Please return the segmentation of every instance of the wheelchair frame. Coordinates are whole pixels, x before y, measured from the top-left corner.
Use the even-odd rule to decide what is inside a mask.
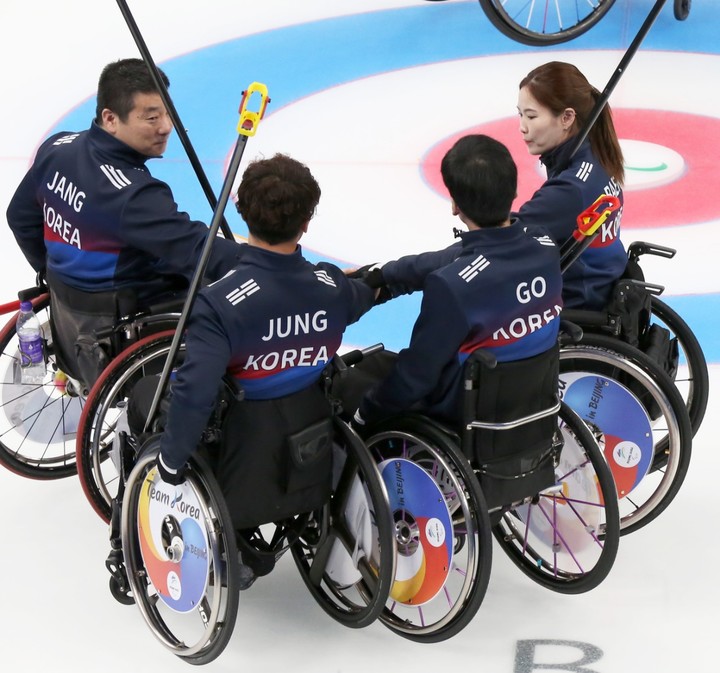
[[[19,295],[32,298],[33,307],[43,327],[46,359],[46,380],[41,384],[22,384],[19,379],[15,314],[0,332],[0,379],[2,383],[0,403],[0,462],[13,472],[27,478],[46,480],[68,477],[76,474],[76,436],[88,392],[83,383],[71,378],[63,372],[55,356],[50,325],[50,297],[45,287],[37,287],[21,291]],[[120,350],[138,339],[141,333],[151,327],[155,328],[176,322],[179,314],[167,311],[166,305],[121,318],[111,332],[116,338]]]
[[[620,504],[622,533],[627,534],[640,528],[653,520],[667,508],[679,491],[688,469],[691,455],[692,431],[684,400],[665,372],[652,360],[636,349],[615,338],[596,334],[585,334],[579,342],[563,345],[560,352],[560,371],[561,393],[566,401],[595,432],[615,479]]]
[[[238,571],[235,535],[225,503],[219,495],[219,486],[207,469],[200,468],[195,460],[186,481],[181,487],[171,487],[160,480],[155,465],[157,446],[139,457],[127,479],[122,501],[121,538],[122,564],[111,578],[111,591],[117,597],[126,586],[154,635],[168,650],[192,664],[205,664],[215,659],[225,648],[231,637],[238,609]],[[176,503],[184,503],[184,510],[181,514]]]
[[[650,301],[650,312],[648,330],[655,324],[668,330],[671,338],[678,346],[680,366],[678,372],[673,374],[672,379],[683,397],[690,419],[693,436],[698,430],[704,417],[708,402],[709,388],[709,380],[707,364],[700,344],[689,326],[678,313],[659,298],[665,288],[659,285],[637,281],[620,279],[629,289],[633,286],[648,293]],[[564,310],[563,315],[586,331],[613,337],[624,342],[625,318],[621,313],[606,310],[600,311],[573,310]],[[642,255],[648,254],[670,259],[677,253],[674,249],[642,241],[635,241],[628,247],[628,258],[631,263],[637,263]]]
[[[692,438],[702,423],[708,402],[709,384],[707,364],[699,342],[687,324],[677,313],[658,298],[665,287],[630,278],[621,278],[614,289],[614,304],[601,311],[568,310],[562,316],[576,322],[585,332],[575,343],[564,342],[561,354],[561,369],[566,380],[572,372],[574,391],[569,403],[594,429],[602,445],[618,486],[623,534],[639,529],[657,517],[676,496],[687,472],[692,449]],[[628,264],[638,264],[641,255],[649,254],[670,259],[677,253],[674,249],[637,240],[628,247]],[[668,343],[659,349],[664,355],[651,357],[651,337],[658,328],[661,339],[668,332]],[[643,293],[639,315],[630,314],[633,293]],[[604,393],[595,399],[592,390],[594,380]],[[607,410],[613,407],[608,397],[615,398],[615,420]],[[583,384],[582,380],[591,384],[582,394],[578,392]],[[619,424],[620,417],[629,422]]]
[[[443,427],[423,417],[409,415],[396,418],[373,429],[366,439],[366,444],[379,468],[389,494],[395,530],[398,572],[386,606],[379,620],[398,635],[419,642],[438,642],[454,636],[469,624],[483,601],[489,582],[492,560],[491,527],[483,493],[469,463]],[[415,497],[414,488],[424,497]],[[421,559],[423,573],[417,565]]]
[[[160,480],[155,466],[159,447],[159,435],[153,435],[146,441],[137,457],[137,442],[121,442],[119,453],[121,474],[111,516],[111,552],[106,564],[111,573],[110,588],[116,599],[125,604],[136,602],[153,635],[173,654],[192,664],[205,664],[217,658],[230,640],[237,612],[238,595],[237,544],[233,525],[219,486],[206,463],[196,455],[192,459],[185,483],[173,488]],[[371,624],[384,608],[395,573],[395,550],[386,491],[374,463],[361,440],[348,425],[335,417],[336,463],[333,494],[324,508],[275,523],[269,551],[278,558],[289,549],[306,586],[323,610],[342,624],[356,629]],[[178,511],[191,513],[183,518]]]
[[[508,37],[520,43],[532,46],[550,46],[570,41],[584,34],[603,19],[616,0],[599,0],[583,3],[568,3],[568,7],[563,7],[556,0],[530,3],[523,0],[479,0],[480,6],[487,17],[498,30]],[[691,0],[673,0],[673,16],[679,21],[685,20],[690,13]],[[657,15],[666,0],[656,0],[653,12]]]
[[[93,508],[104,521],[110,522],[112,501],[116,497],[121,475],[120,463],[115,442],[118,436],[118,430],[129,430],[122,426],[118,429],[118,422],[122,420],[133,383],[149,373],[156,373],[162,370],[172,345],[175,330],[166,330],[141,339],[115,357],[101,375],[86,399],[79,423],[75,446],[78,475],[85,495]],[[179,355],[184,354],[184,344]]]
[[[673,380],[684,399],[692,428],[693,436],[697,433],[703,421],[707,407],[710,387],[708,369],[705,357],[699,342],[689,326],[677,312],[657,297],[651,297],[652,313],[657,319],[659,324],[667,328],[677,341],[679,350],[680,370]]]
[[[563,402],[558,417],[563,446],[556,470],[557,486],[542,492],[528,502],[503,508],[501,519],[493,529],[493,534],[502,548],[519,568],[534,581],[547,588],[561,593],[574,594],[586,592],[598,586],[608,575],[614,563],[619,545],[620,523],[618,507],[612,476],[592,434],[578,416]],[[535,522],[538,518],[547,520],[545,530],[534,530]],[[549,560],[540,549],[544,546],[548,547]],[[572,544],[579,544],[582,555],[573,548]],[[580,496],[573,490],[580,483]],[[558,515],[560,524],[550,523]],[[538,510],[533,517],[533,507]]]
[[[612,475],[598,445],[585,423],[564,402],[533,415],[506,423],[469,422],[460,436],[440,423],[418,414],[404,414],[366,430],[366,444],[380,467],[390,493],[398,550],[398,568],[410,576],[401,578],[412,590],[395,587],[380,620],[390,629],[408,639],[423,642],[437,642],[454,636],[471,621],[483,600],[489,579],[491,563],[490,532],[522,572],[541,585],[562,593],[581,593],[596,587],[609,573],[617,554],[621,523]],[[479,466],[466,458],[467,440],[476,426],[501,431],[553,414],[559,422],[552,449],[557,484],[488,512],[479,479]],[[427,503],[413,498],[412,487],[432,495]],[[410,575],[419,557],[423,560],[424,577]],[[471,394],[470,382],[465,383],[466,395]],[[437,548],[447,550],[438,556]],[[397,476],[403,466],[402,478]]]
[[[0,375],[2,382],[0,406],[0,463],[16,474],[32,479],[55,479],[70,476],[76,472],[74,449],[75,432],[82,407],[82,391],[70,380],[57,373],[51,344],[46,344],[47,368],[46,380],[41,384],[24,384],[20,382],[18,347],[15,323],[16,313],[0,332]],[[45,331],[49,336],[49,295],[45,292],[32,300],[33,307],[42,325],[48,327]]]

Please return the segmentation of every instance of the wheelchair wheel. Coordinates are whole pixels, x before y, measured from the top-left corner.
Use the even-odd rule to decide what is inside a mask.
[[[657,517],[670,503],[679,491],[688,469],[692,445],[692,431],[684,400],[665,372],[643,353],[616,339],[600,335],[586,334],[580,343],[563,346],[560,352],[560,381],[562,397],[590,426],[597,437],[613,474],[620,502],[621,530],[623,534],[639,529]]]
[[[46,350],[47,358],[45,380],[40,384],[24,384],[20,382],[17,334],[14,315],[0,333],[0,463],[16,474],[33,479],[46,480],[70,476],[76,473],[75,450],[76,431],[84,402],[82,391],[57,368],[52,350],[52,341],[48,342]],[[49,324],[49,295],[45,294],[32,301],[34,308],[47,339],[52,339]]]
[[[677,338],[680,354],[680,368],[674,380],[686,403],[694,436],[702,422],[707,408],[709,389],[709,380],[707,364],[701,346],[691,329],[678,313],[657,297],[653,296],[651,307],[653,317],[671,332],[671,336]]]
[[[549,46],[569,41],[583,34],[600,21],[612,6],[616,0],[584,0],[580,3],[576,0],[539,0],[532,2],[525,0],[479,0],[482,9],[493,25],[506,36],[520,43],[533,46]]]
[[[478,482],[468,462],[458,449],[458,441],[429,419],[408,416],[397,418],[373,430],[366,443],[381,473],[389,494],[397,553],[397,569],[389,600],[379,619],[391,630],[408,639],[421,642],[438,642],[452,637],[469,624],[482,603],[490,576],[492,553],[492,539],[486,504]]]
[[[313,514],[298,541],[291,546],[291,553],[305,583],[321,607],[335,619],[347,626],[357,628],[366,626],[376,619],[385,606],[394,577],[395,555],[392,524],[387,493],[376,467],[361,440],[347,424],[335,418],[335,438],[334,469],[336,482],[331,500],[324,509]]]
[[[156,467],[159,437],[150,440],[128,478],[123,498],[121,526],[122,547],[131,592],[146,622],[157,639],[171,652],[189,663],[204,664],[214,660],[224,649],[232,635],[238,608],[238,556],[233,526],[219,487],[209,470],[196,461],[192,462],[185,482],[176,487],[165,484],[159,477]]]
[[[110,518],[112,500],[117,492],[119,476],[118,457],[113,452],[114,441],[118,430],[122,428],[125,421],[125,411],[129,394],[134,384],[145,375],[162,371],[174,335],[174,331],[165,331],[143,338],[119,354],[104,370],[88,396],[79,421],[76,443],[76,455],[79,477],[84,493],[92,506],[102,519],[108,522]]]
[[[556,471],[556,485],[537,494],[532,500],[503,512],[501,520],[493,529],[496,540],[517,566],[527,575],[542,586],[561,593],[576,594],[591,590],[604,580],[613,566],[619,545],[620,527],[618,504],[612,475],[592,434],[579,416],[563,403],[559,415],[559,434],[562,446]]]

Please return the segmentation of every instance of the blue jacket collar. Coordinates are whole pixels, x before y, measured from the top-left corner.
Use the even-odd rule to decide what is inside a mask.
[[[547,170],[548,177],[553,177],[567,168],[569,164],[569,153],[575,140],[574,137],[567,140],[556,147],[540,156],[540,160]],[[577,157],[590,151],[590,142],[587,138],[582,144],[575,155]]]
[[[89,135],[91,142],[103,152],[134,164],[144,165],[146,161],[150,158],[138,152],[125,143],[106,131],[93,120],[89,130]]]

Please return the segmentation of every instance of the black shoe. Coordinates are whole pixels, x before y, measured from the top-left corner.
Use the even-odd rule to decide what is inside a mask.
[[[257,576],[253,570],[242,562],[239,556],[238,563],[238,590],[243,591],[250,588],[257,578]]]
[[[276,555],[268,543],[261,537],[254,535],[249,539],[240,533],[238,541],[239,550],[238,557],[241,563],[247,566],[253,571],[256,576],[264,576],[270,573],[274,569],[276,562]]]

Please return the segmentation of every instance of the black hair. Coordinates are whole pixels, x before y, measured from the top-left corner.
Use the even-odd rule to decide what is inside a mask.
[[[134,58],[128,58],[107,64],[101,73],[98,84],[96,112],[95,120],[99,125],[102,121],[102,109],[111,109],[122,122],[126,121],[130,112],[134,106],[134,96],[139,93],[159,93],[158,89],[147,65],[142,59]],[[166,88],[169,87],[169,80],[163,71],[158,69],[160,77]]]
[[[572,64],[558,61],[552,61],[535,68],[520,81],[519,89],[526,87],[530,94],[542,105],[546,107],[556,116],[560,116],[566,108],[573,108],[576,117],[570,130],[573,136],[584,129],[601,94],[596,88],[591,85],[579,69]],[[624,181],[624,159],[614,124],[610,106],[607,102],[590,129],[588,136],[592,150],[610,176],[622,185]]]
[[[303,227],[313,216],[321,194],[320,187],[307,166],[284,154],[277,154],[270,158],[251,162],[245,170],[237,192],[237,209],[246,223],[251,234],[272,245],[292,240],[299,234]]]
[[[445,155],[441,163],[441,172],[444,183],[457,207],[463,214],[479,227],[488,227],[499,226],[508,220],[512,204],[517,192],[517,167],[508,149],[500,142],[486,135],[475,134],[461,137]]]

